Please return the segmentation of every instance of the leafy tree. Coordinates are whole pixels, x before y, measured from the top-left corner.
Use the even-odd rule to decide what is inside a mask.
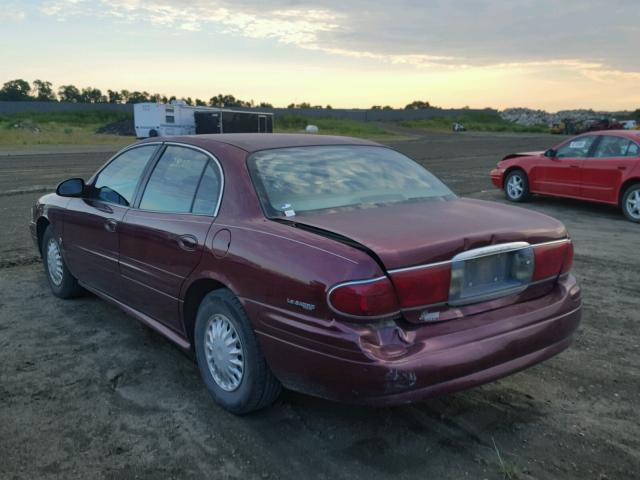
[[[632,115],[635,120],[639,122],[640,122],[640,108],[638,109],[636,109],[634,113]]]
[[[73,85],[61,85],[58,90],[58,94],[60,101],[65,102],[71,102],[76,103],[82,101],[81,93],[79,89]]]
[[[121,103],[123,99],[123,98],[120,92],[109,89],[108,91],[107,89],[107,99],[108,103]]]
[[[22,79],[17,79],[6,82],[0,90],[0,100],[11,101],[23,101],[32,99],[29,94],[31,88],[28,82]]]
[[[141,92],[137,91],[133,91],[135,92],[131,92],[127,99],[127,103],[134,104],[132,103],[137,103],[148,102],[149,100],[149,93],[145,91]]]
[[[251,107],[253,102],[244,101],[236,98],[232,95],[228,94],[223,95],[219,94],[209,99],[209,106],[216,107]]]
[[[192,106],[194,105],[194,103],[191,97],[190,97],[185,98],[187,99],[183,98],[182,99],[187,105]]]
[[[163,98],[161,94],[156,93],[149,96],[149,101],[151,102],[158,103],[162,102],[162,98]]]
[[[80,102],[87,103],[100,103],[107,100],[102,94],[101,90],[96,88],[91,87],[83,88],[80,94]]]
[[[426,109],[431,107],[430,103],[427,101],[416,100],[404,106],[404,109],[409,110]]]
[[[195,105],[198,106],[207,106],[207,103],[204,101],[198,98],[196,98],[195,101]]]
[[[330,110],[332,110],[333,109],[331,105],[326,105],[325,109]]]
[[[265,102],[260,102],[258,105],[259,108],[273,108],[273,105],[271,103]]]
[[[125,89],[124,89],[120,91],[121,101],[124,103],[130,103],[129,101],[130,95],[131,97],[131,92]]]
[[[39,101],[56,101],[56,96],[51,82],[39,80],[33,80],[33,90],[35,94],[35,99]]]

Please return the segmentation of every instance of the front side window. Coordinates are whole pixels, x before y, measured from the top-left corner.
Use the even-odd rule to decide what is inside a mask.
[[[622,157],[626,156],[632,142],[628,138],[613,136],[602,136],[600,141],[594,152],[593,157],[595,158]]]
[[[582,137],[578,137],[571,140],[560,146],[557,150],[556,157],[559,158],[583,158],[587,156],[594,141],[597,136],[584,136]]]
[[[155,167],[144,191],[139,208],[147,210],[176,213],[187,213],[191,212],[195,194],[209,159],[206,154],[192,149],[176,146],[168,146]]]
[[[436,177],[406,156],[385,147],[349,146],[316,146],[285,148],[261,151],[253,154],[248,160],[248,166],[263,207],[267,216],[286,216],[296,213],[346,208],[371,208],[394,203],[456,198],[454,194]]]
[[[94,183],[91,197],[108,202],[122,205],[129,206],[133,200],[133,196],[137,185],[148,161],[157,149],[157,145],[150,145],[146,146],[136,147],[126,151],[113,160],[98,174]]]

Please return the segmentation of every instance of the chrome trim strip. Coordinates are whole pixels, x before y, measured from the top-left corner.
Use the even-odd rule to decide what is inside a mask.
[[[385,275],[371,279],[351,281],[344,282],[333,285],[327,292],[326,297],[328,305],[333,312],[341,316],[348,318],[360,320],[372,320],[389,319],[400,314],[401,310],[397,310],[384,315],[368,316],[353,315],[342,312],[334,307],[331,302],[330,297],[331,293],[336,289],[344,286],[353,285],[359,285],[373,283],[381,280],[388,279]]]
[[[459,253],[452,258],[451,262],[464,261],[498,254],[511,252],[527,248],[531,246],[528,242],[520,241],[522,242],[513,242],[491,245],[470,250]]]
[[[521,248],[525,248],[529,246],[533,248],[540,246],[543,246],[568,242],[572,242],[570,238],[569,238],[568,238],[533,244],[529,244],[528,242],[512,242],[487,246],[462,252],[456,255],[450,260],[443,261],[413,266],[387,270],[389,274],[399,273],[416,270],[429,268],[448,264],[458,260],[466,260],[497,253],[504,253],[517,250]],[[487,249],[494,247],[499,247],[507,245],[515,245],[518,244],[522,244],[522,246],[517,248],[513,248],[509,250],[504,250],[504,252],[495,251],[481,255],[471,255],[472,253]]]

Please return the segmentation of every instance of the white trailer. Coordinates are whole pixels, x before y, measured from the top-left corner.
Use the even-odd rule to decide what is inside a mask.
[[[215,133],[247,133],[251,132],[268,133],[273,132],[273,114],[265,112],[242,111],[211,107],[190,106],[178,101],[173,101],[169,104],[155,103],[140,103],[134,104],[134,124],[137,138]]]

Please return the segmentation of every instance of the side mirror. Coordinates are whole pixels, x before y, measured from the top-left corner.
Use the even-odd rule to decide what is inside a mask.
[[[557,151],[553,149],[547,149],[549,150],[545,151],[544,156],[550,158],[555,158],[557,155]]]
[[[72,178],[62,182],[58,185],[56,190],[56,194],[63,197],[81,197],[85,190],[85,184],[83,179],[79,178]]]

